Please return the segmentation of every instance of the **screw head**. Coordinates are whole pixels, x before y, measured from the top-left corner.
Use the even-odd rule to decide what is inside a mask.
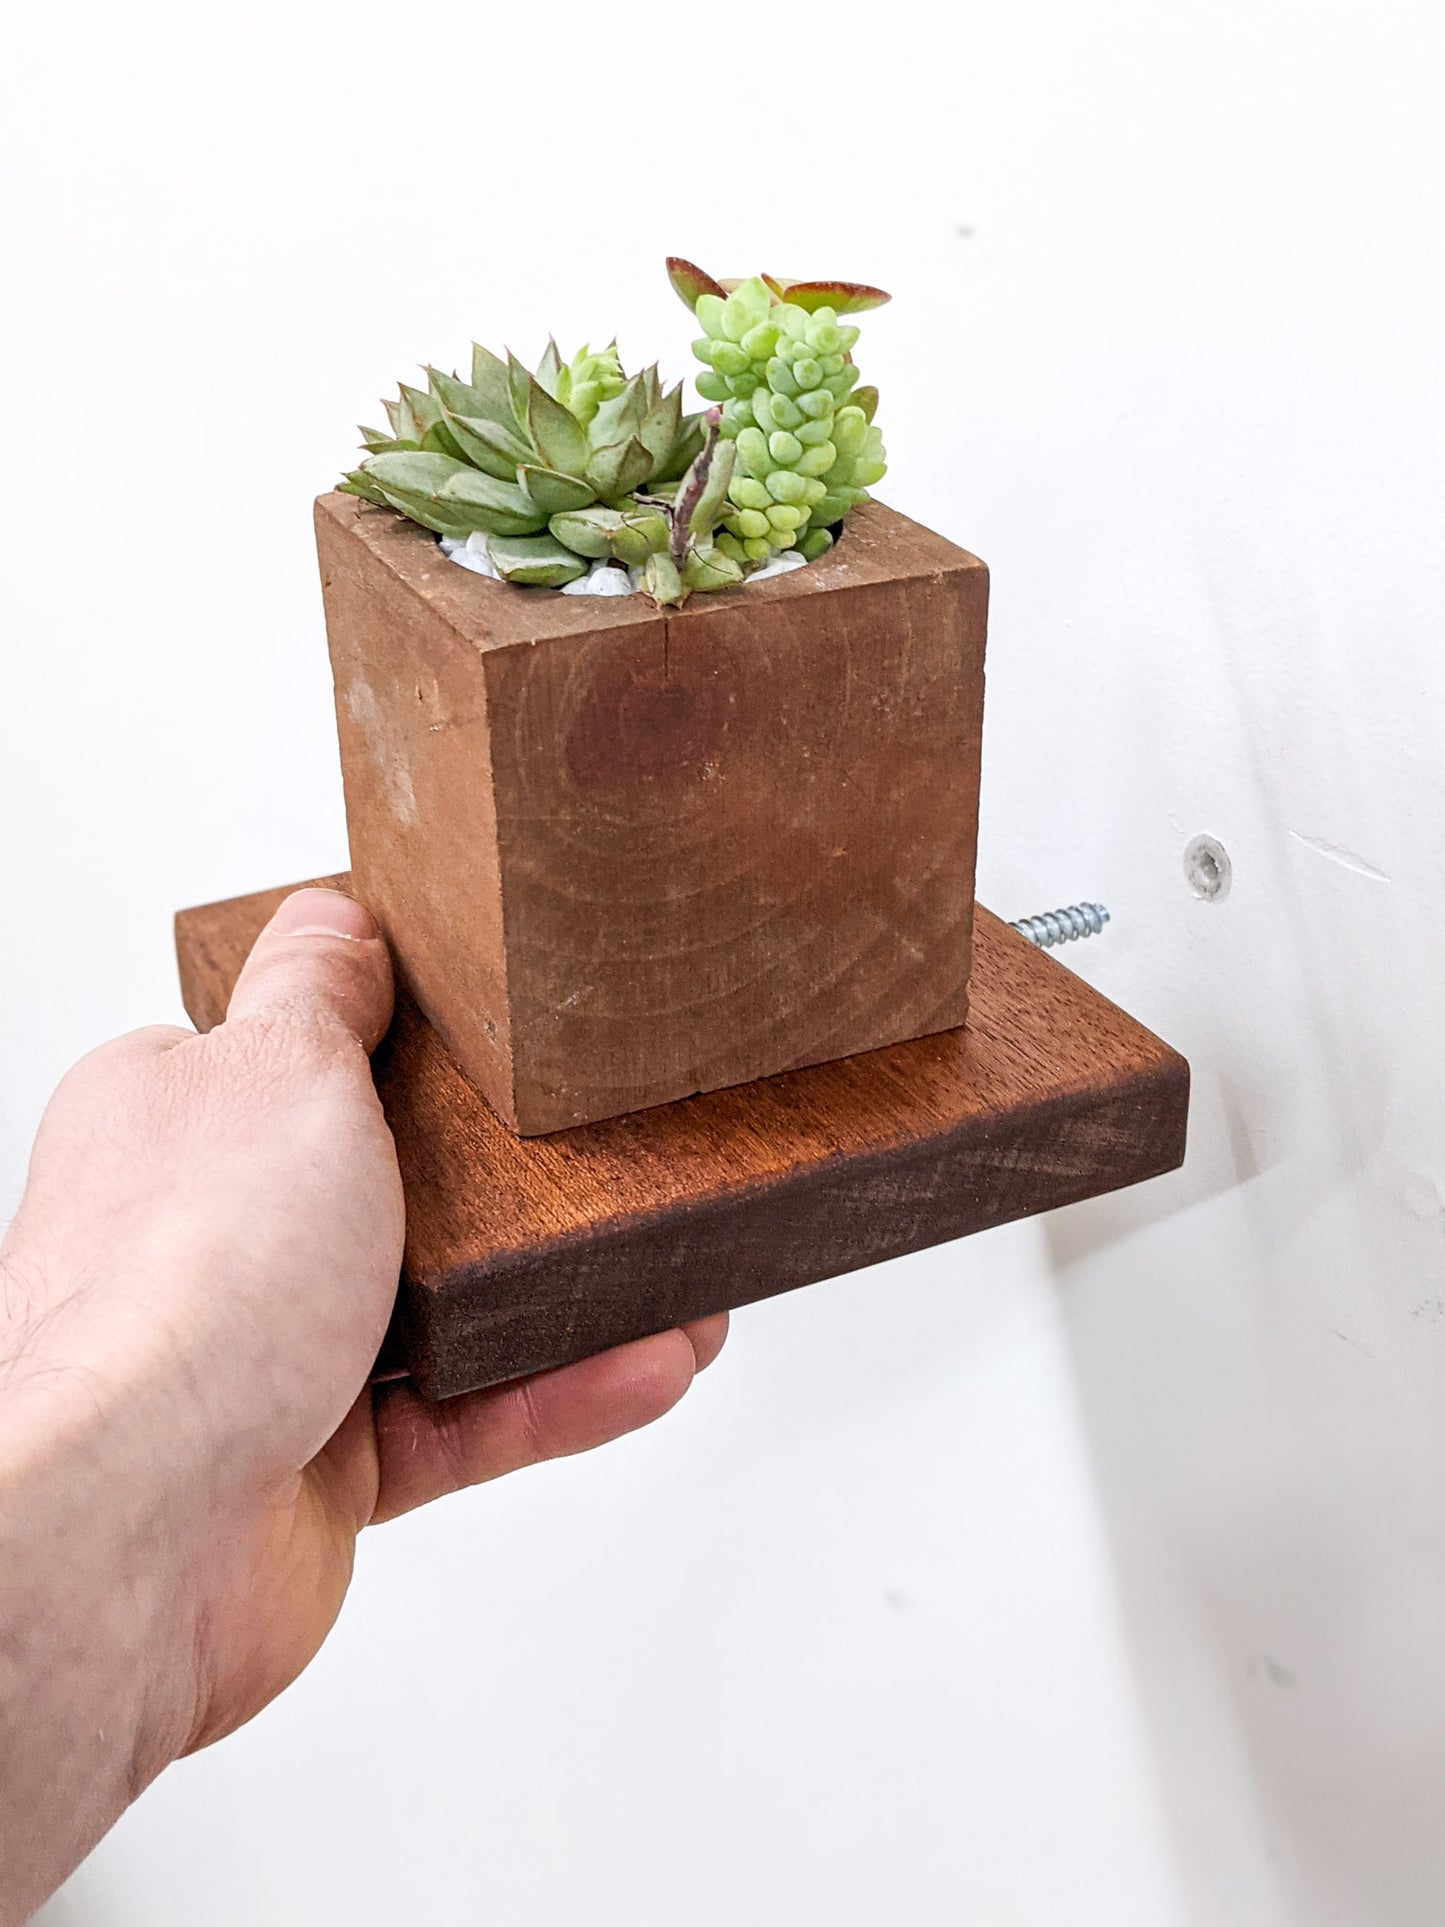
[[[1202,834],[1192,838],[1184,853],[1183,864],[1185,879],[1196,898],[1207,901],[1221,901],[1228,895],[1232,881],[1232,863],[1224,846],[1212,836]]]

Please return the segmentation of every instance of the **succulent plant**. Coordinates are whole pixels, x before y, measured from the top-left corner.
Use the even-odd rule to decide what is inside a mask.
[[[667,263],[673,286],[703,327],[693,351],[707,366],[696,382],[700,395],[722,406],[721,433],[737,444],[737,460],[717,548],[746,568],[758,566],[775,551],[795,547],[811,559],[831,546],[830,528],[862,501],[886,468],[881,432],[872,424],[878,391],[857,386],[858,371],[850,356],[860,331],[839,317],[883,304],[890,297],[876,288],[850,282],[792,282],[765,275],[739,282],[718,282],[688,261],[674,258]]]
[[[474,345],[469,382],[428,367],[426,388],[404,385],[386,408],[389,429],[361,429],[366,458],[340,484],[345,491],[398,512],[447,538],[482,535],[496,572],[513,583],[560,587],[581,577],[599,559],[642,570],[644,585],[659,603],[679,605],[689,593],[732,586],[779,551],[795,549],[811,560],[832,544],[831,530],[885,472],[883,441],[873,422],[877,391],[860,386],[852,355],[860,331],[841,318],[888,301],[883,291],[853,282],[787,281],[770,276],[720,283],[685,260],[667,264],[673,285],[703,326],[693,351],[707,364],[696,385],[710,409],[686,415],[679,387],[664,391],[655,365],[629,378],[621,367],[615,341],[596,351],[585,345],[565,363],[552,339],[535,371]]]
[[[586,347],[565,364],[551,340],[534,374],[509,353],[505,360],[474,346],[470,382],[428,368],[426,390],[402,384],[397,401],[385,404],[390,430],[361,429],[367,459],[341,483],[343,490],[397,511],[443,536],[462,537],[482,531],[494,566],[506,581],[556,587],[578,578],[600,557],[646,568],[646,587],[660,601],[679,603],[690,591],[728,586],[742,579],[743,563],[714,547],[716,519],[726,511],[736,452],[731,440],[719,441],[719,414],[684,414],[679,386],[664,392],[655,365],[627,378],[613,344],[598,353]]]

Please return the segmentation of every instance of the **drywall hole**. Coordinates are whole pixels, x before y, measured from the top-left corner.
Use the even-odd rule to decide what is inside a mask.
[[[1225,847],[1216,839],[1207,835],[1198,835],[1190,842],[1184,853],[1184,874],[1194,896],[1207,901],[1221,901],[1229,894],[1232,878],[1232,865]]]

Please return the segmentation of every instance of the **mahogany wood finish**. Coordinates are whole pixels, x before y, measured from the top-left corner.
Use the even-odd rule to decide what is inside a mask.
[[[518,1133],[543,1133],[955,1027],[967,1016],[988,574],[977,558],[877,503],[855,513],[838,548],[808,569],[662,611],[643,598],[572,597],[494,583],[447,562],[429,533],[393,513],[336,493],[317,502],[316,524],[337,704],[353,877],[389,938],[404,982],[473,1082]]]
[[[436,1399],[572,1360],[612,1344],[1164,1173],[1183,1161],[1189,1076],[1185,1060],[1069,971],[981,909],[977,917],[971,1007],[966,1027],[530,1140],[513,1135],[463,1077],[439,1037],[405,992],[375,1065],[383,1103],[396,1139],[409,1212],[404,1270],[389,1353]],[[202,1031],[219,1022],[249,944],[286,892],[274,890],[180,913],[177,940],[185,1008]],[[347,876],[320,880],[346,889]]]

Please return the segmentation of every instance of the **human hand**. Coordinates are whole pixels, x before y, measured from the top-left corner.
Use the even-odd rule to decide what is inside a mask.
[[[404,1208],[394,1152],[367,1063],[391,1016],[389,957],[366,910],[333,891],[305,890],[288,898],[256,943],[222,1025],[203,1037],[172,1028],[146,1029],[95,1050],[63,1080],[41,1124],[23,1204],[1,1250],[0,1556],[17,1575],[22,1624],[0,1630],[0,1847],[55,1828],[57,1786],[68,1787],[79,1830],[21,1895],[32,1906],[166,1761],[233,1730],[284,1688],[311,1659],[334,1620],[349,1581],[357,1532],[436,1497],[542,1459],[595,1446],[666,1412],[723,1344],[725,1316],[660,1335],[528,1381],[429,1406],[405,1383],[366,1387],[400,1274]],[[85,1756],[106,1724],[115,1770],[96,1776]]]

